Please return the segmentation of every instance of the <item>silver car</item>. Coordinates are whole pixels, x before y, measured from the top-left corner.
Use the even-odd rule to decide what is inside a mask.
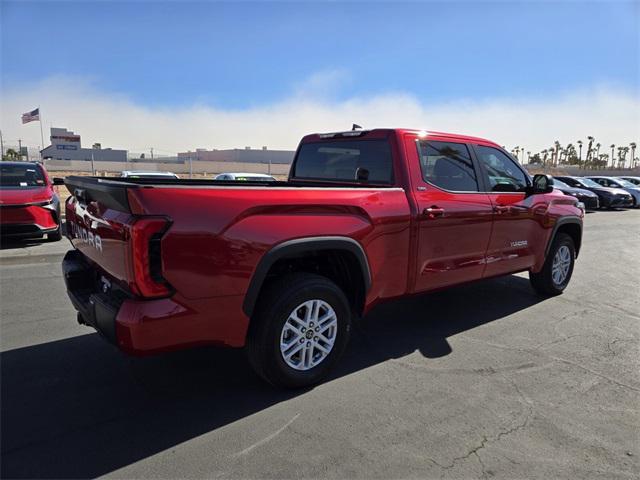
[[[633,208],[640,208],[640,186],[622,178],[618,177],[591,176],[586,178],[588,178],[605,187],[622,189],[629,193],[634,199]]]

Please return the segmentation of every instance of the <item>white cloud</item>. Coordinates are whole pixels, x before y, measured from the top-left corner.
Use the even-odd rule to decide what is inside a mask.
[[[260,147],[294,149],[301,136],[307,133],[347,129],[355,122],[367,128],[380,127],[408,127],[469,134],[489,138],[508,147],[520,145],[533,152],[548,147],[557,139],[564,144],[593,134],[604,146],[613,143],[618,145],[640,140],[640,97],[622,89],[602,87],[582,90],[563,95],[541,98],[500,98],[477,100],[462,99],[452,102],[429,104],[412,95],[397,93],[380,94],[370,97],[356,97],[342,101],[329,100],[330,94],[341,81],[348,80],[348,74],[339,70],[322,72],[295,88],[291,98],[249,109],[223,109],[202,105],[166,108],[142,106],[125,96],[101,91],[84,79],[57,77],[16,88],[5,88],[2,93],[1,129],[6,140],[14,143],[18,137],[31,146],[40,145],[40,132],[37,123],[20,125],[20,114],[40,105],[43,114],[46,140],[49,126],[66,127],[81,135],[85,146],[99,141],[105,146],[139,152],[152,146],[160,153],[173,153],[199,147],[207,148]],[[321,95],[309,95],[315,86],[320,90]]]

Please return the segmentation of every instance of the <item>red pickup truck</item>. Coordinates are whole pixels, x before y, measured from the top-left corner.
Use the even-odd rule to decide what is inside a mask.
[[[543,295],[559,295],[568,284],[581,243],[583,211],[575,199],[553,190],[552,179],[544,174],[531,178],[515,159],[495,143],[476,137],[401,129],[376,129],[311,135],[302,138],[286,182],[234,182],[210,180],[131,179],[68,177],[65,181],[72,194],[66,203],[67,235],[75,248],[63,260],[64,281],[81,323],[92,326],[125,352],[139,355],[206,344],[245,347],[251,364],[262,377],[279,386],[296,387],[319,382],[338,360],[347,343],[352,319],[366,314],[377,302],[527,270],[534,289]]]

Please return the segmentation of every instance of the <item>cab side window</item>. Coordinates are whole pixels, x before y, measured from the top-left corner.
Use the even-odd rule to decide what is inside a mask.
[[[419,140],[417,143],[420,165],[424,181],[448,191],[465,192],[475,192],[479,191],[477,179],[469,151],[466,145],[459,143]]]
[[[488,190],[492,192],[524,192],[529,183],[527,176],[510,157],[498,149],[480,145],[476,145],[475,148],[478,159],[485,172],[485,177],[487,181]]]

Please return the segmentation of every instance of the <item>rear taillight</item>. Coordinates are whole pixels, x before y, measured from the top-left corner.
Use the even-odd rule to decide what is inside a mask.
[[[163,217],[144,217],[136,220],[131,227],[130,231],[131,253],[131,261],[133,281],[129,286],[135,294],[144,297],[160,297],[170,295],[172,291],[171,287],[162,275],[162,260],[161,241],[162,237],[170,225],[170,221]]]

